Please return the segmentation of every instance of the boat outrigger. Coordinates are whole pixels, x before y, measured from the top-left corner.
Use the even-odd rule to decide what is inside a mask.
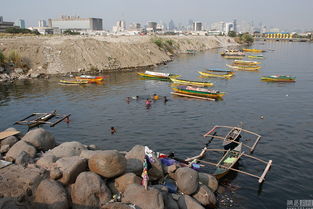
[[[273,82],[295,82],[296,77],[289,76],[283,75],[271,75],[269,76],[262,76],[261,79],[262,81]]]
[[[171,81],[175,84],[191,85],[196,86],[204,87],[205,86],[212,86],[215,85],[211,82],[199,81],[193,81],[181,79],[174,78],[170,78]]]
[[[222,69],[209,69],[205,72],[198,71],[200,72],[197,72],[202,76],[209,77],[213,77],[229,79],[230,78],[234,75],[233,71]]]
[[[143,77],[143,78],[154,79],[168,81],[170,81],[170,78],[176,78],[180,76],[181,75],[177,75],[168,73],[156,72],[150,71],[146,71],[143,73],[136,73],[139,75]]]
[[[71,114],[61,115],[62,114],[57,114],[55,109],[55,111],[54,111],[50,113],[33,113],[19,121],[17,121],[13,124],[23,125],[27,125],[29,129],[36,127],[43,124],[49,124],[51,128],[52,127],[53,127],[59,123],[64,120],[69,120],[69,118]],[[49,119],[50,120],[53,119],[52,118],[58,119],[50,123]]]

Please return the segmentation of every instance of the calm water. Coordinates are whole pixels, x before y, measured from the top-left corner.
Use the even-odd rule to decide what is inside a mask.
[[[72,114],[70,126],[62,123],[53,128],[45,127],[54,134],[59,142],[71,141],[76,140],[86,144],[95,144],[104,149],[130,150],[136,144],[149,145],[153,150],[167,153],[174,150],[176,155],[182,158],[198,154],[205,141],[201,135],[210,129],[216,124],[234,126],[242,123],[244,128],[261,134],[262,138],[253,155],[267,160],[272,159],[273,165],[263,186],[259,187],[256,179],[240,174],[232,176],[231,185],[239,187],[231,197],[234,202],[235,208],[249,209],[254,208],[287,208],[286,201],[291,200],[313,199],[312,161],[313,137],[312,85],[313,81],[313,45],[308,43],[269,42],[264,45],[256,43],[254,48],[269,49],[273,50],[263,54],[266,58],[263,62],[261,72],[237,72],[234,78],[229,80],[211,79],[215,84],[214,88],[226,92],[223,101],[211,102],[171,96],[169,83],[155,80],[141,80],[135,72],[126,73],[110,74],[104,85],[92,85],[84,87],[76,86],[62,86],[57,84],[57,79],[19,82],[11,85],[0,85],[0,113],[1,117],[0,130],[8,128],[16,121],[33,112],[49,112],[55,109],[59,112]],[[222,50],[213,50],[193,56],[185,55],[177,58],[166,66],[161,66],[154,70],[180,74],[182,78],[194,80],[199,79],[197,71],[210,67],[221,68],[231,61],[224,60],[218,53]],[[137,101],[133,100],[129,104],[125,101],[125,97],[138,95],[144,98],[155,93],[168,97],[169,101],[165,105],[162,100],[152,104],[151,109],[145,109],[144,100]],[[259,80],[261,75],[271,74],[288,74],[297,77],[297,83],[266,83]],[[260,173],[264,166],[251,160],[242,159],[239,167],[255,173]],[[111,135],[109,130],[112,125],[117,129],[117,134]],[[212,146],[219,148],[220,142],[213,142]],[[210,161],[217,161],[212,154]],[[26,130],[19,126],[15,127],[21,130]]]

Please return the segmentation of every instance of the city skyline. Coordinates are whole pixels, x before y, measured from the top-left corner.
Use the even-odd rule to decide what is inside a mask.
[[[297,29],[304,30],[312,30],[313,28],[311,9],[313,6],[313,1],[309,0],[303,0],[297,4],[293,1],[289,0],[274,0],[268,3],[251,0],[238,0],[235,2],[210,2],[202,0],[194,2],[183,0],[173,0],[169,2],[164,0],[160,0],[156,2],[151,2],[140,0],[135,0],[131,2],[125,2],[121,0],[117,0],[113,1],[109,0],[105,2],[100,0],[89,1],[75,0],[62,1],[58,0],[52,1],[43,1],[35,0],[21,1],[14,0],[1,2],[0,14],[5,20],[14,22],[18,19],[24,19],[26,22],[26,27],[37,26],[39,20],[60,17],[61,15],[78,16],[87,18],[92,17],[103,19],[103,27],[107,30],[111,30],[118,20],[125,20],[127,25],[134,22],[142,23],[146,23],[150,21],[161,22],[168,24],[172,19],[176,25],[187,25],[190,19],[201,22],[209,25],[216,22],[223,21],[231,21],[235,19],[257,24],[261,23],[269,27],[276,27],[285,30],[293,30]]]

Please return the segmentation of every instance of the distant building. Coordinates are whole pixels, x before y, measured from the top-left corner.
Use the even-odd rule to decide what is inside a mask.
[[[174,31],[176,29],[175,26],[173,19],[172,21],[171,19],[168,25],[168,30],[170,31]]]
[[[48,20],[49,24],[49,27],[55,28],[59,28],[62,32],[66,30],[72,30],[81,32],[88,31],[92,31],[103,30],[103,26],[102,19],[100,18],[81,18],[78,16],[62,16],[61,18],[57,19],[50,19]]]
[[[202,29],[202,23],[200,22],[193,22],[193,31],[201,31]]]
[[[25,29],[25,20],[21,19],[17,19],[14,25],[19,27],[23,29]]]
[[[120,20],[118,21],[117,22],[115,26],[113,26],[112,31],[115,33],[120,32],[124,32],[126,29],[126,25],[125,21]]]
[[[148,33],[149,32],[156,32],[157,24],[156,22],[148,22],[147,25],[146,29]]]
[[[235,18],[233,21],[233,31],[237,33],[238,32],[237,29],[237,20]]]
[[[141,29],[141,24],[139,23],[131,23],[128,28],[129,31],[140,31]]]
[[[230,31],[234,31],[234,27],[233,23],[229,22],[230,23],[225,23],[225,33],[227,36]]]
[[[280,32],[280,29],[278,28],[270,28],[269,32],[278,33]]]
[[[0,18],[0,32],[5,32],[7,28],[9,28],[14,27],[14,22],[7,22],[3,21],[3,17],[1,15]]]
[[[211,24],[211,31],[219,31],[224,33],[225,31],[225,22],[221,21],[222,22],[218,22]]]
[[[38,27],[47,27],[47,24],[45,20],[39,20],[38,23]]]

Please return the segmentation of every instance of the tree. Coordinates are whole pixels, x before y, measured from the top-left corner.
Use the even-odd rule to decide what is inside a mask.
[[[236,37],[237,36],[235,31],[229,31],[228,36],[231,37]]]
[[[79,32],[75,32],[69,29],[68,29],[64,31],[63,34],[68,35],[79,35],[80,33]]]
[[[253,39],[252,35],[251,35],[247,33],[246,33],[244,34],[240,37],[240,38],[242,42],[250,44],[253,43],[254,39]]]

